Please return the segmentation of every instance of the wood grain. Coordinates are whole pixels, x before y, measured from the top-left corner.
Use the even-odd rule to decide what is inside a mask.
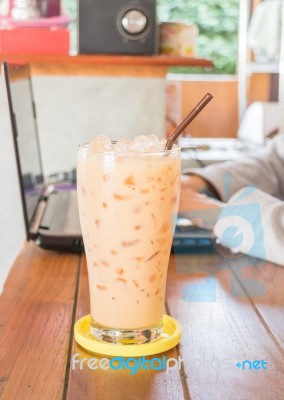
[[[0,398],[4,400],[54,400],[61,399],[63,394],[72,317],[73,306],[76,290],[79,261],[79,255],[65,254],[45,251],[37,247],[33,242],[29,242],[24,247],[15,262],[6,282],[0,303],[0,335],[1,339],[0,358]]]
[[[183,329],[181,348],[190,396],[192,400],[224,399],[261,400],[274,399],[279,400],[283,399],[284,387],[284,361],[282,353],[268,331],[266,326],[229,266],[235,263],[239,264],[240,260],[231,260],[215,254],[209,256],[178,256],[171,260],[168,283],[168,306],[171,314],[181,322]],[[267,360],[269,370],[243,370],[238,368],[235,363],[247,360]],[[216,284],[216,299],[200,300],[200,293],[210,295],[210,284],[213,289]],[[279,319],[283,319],[283,306],[275,306],[271,304]],[[189,297],[195,293],[198,297]],[[247,263],[252,260],[246,257]],[[279,292],[284,289],[279,287]]]
[[[99,76],[122,77],[161,77],[165,78],[168,68],[164,66],[150,65],[100,65],[69,63],[71,64],[38,64],[32,63],[31,66],[32,75],[43,76],[49,76],[53,75],[60,76]]]
[[[167,56],[133,56],[111,55],[82,55],[72,56],[64,55],[52,56],[48,55],[44,56],[40,55],[6,55],[0,54],[0,62],[5,61],[17,63],[30,63],[33,75],[71,75],[76,76],[80,75],[93,76],[136,76],[140,77],[144,76],[161,77],[165,77],[169,67],[178,65],[183,66],[193,66],[210,67],[213,65],[211,61],[206,59],[185,57]]]
[[[206,76],[203,79],[198,81],[193,80],[189,81],[182,81],[181,86],[181,118],[185,118],[188,113],[198,102],[204,93],[210,92],[213,96],[213,99],[191,124],[188,130],[193,137],[232,137],[232,138],[236,137],[239,122],[237,115],[238,108],[237,83],[235,80],[220,81],[206,80]]]
[[[80,358],[101,357],[89,354],[73,342],[74,315],[76,320],[89,312],[89,292],[85,257],[69,254],[62,254],[41,250],[33,243],[27,243],[18,257],[8,277],[0,303],[0,398],[4,400],[68,399],[121,400],[129,399],[140,400],[189,400],[232,400],[283,400],[284,388],[283,327],[284,303],[283,289],[284,281],[284,268],[247,257],[225,258],[218,254],[204,255],[177,255],[171,257],[168,276],[167,297],[167,312],[179,320],[183,328],[181,345],[165,354],[168,358],[181,356],[183,360],[182,369],[168,372],[140,371],[131,377],[129,371],[91,370],[84,364],[83,370],[70,368],[70,362],[73,354],[79,353]],[[267,360],[268,370],[244,370],[235,364],[247,360]]]
[[[184,390],[178,370],[174,369],[167,373],[163,371],[140,371],[131,376],[128,370],[123,371],[103,370],[89,370],[86,364],[82,370],[78,368],[70,369],[67,400],[78,400],[79,398],[99,400],[124,400],[128,399],[135,400],[154,400],[163,399],[180,400],[184,398]],[[89,313],[89,294],[86,265],[85,259],[83,259],[79,288],[76,319]],[[98,359],[102,358],[98,355],[90,355],[75,343],[73,344],[72,355],[79,353],[80,359],[96,357]],[[162,354],[160,356],[166,355],[167,358],[173,357],[177,359],[178,355],[178,350],[177,348]]]
[[[78,64],[82,65],[86,64],[93,65],[135,65],[170,66],[191,66],[212,67],[213,65],[210,60],[202,58],[159,55],[133,55],[129,56],[121,55],[93,54],[95,55],[77,55],[73,56],[65,55],[32,55],[18,54],[14,55],[4,54],[0,54],[0,61],[4,61],[4,60],[12,62],[25,62],[37,64]]]
[[[267,262],[253,259],[248,257],[244,257],[239,260],[230,263],[230,267],[236,278],[251,301],[256,311],[263,320],[267,330],[275,340],[276,346],[277,344],[284,357],[284,267]]]

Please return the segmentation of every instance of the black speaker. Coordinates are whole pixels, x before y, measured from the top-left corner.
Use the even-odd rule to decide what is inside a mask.
[[[158,52],[158,34],[156,20],[156,0],[79,0],[79,53],[126,54],[154,54]]]

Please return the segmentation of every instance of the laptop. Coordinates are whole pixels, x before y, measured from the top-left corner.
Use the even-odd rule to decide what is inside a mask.
[[[216,241],[213,235],[211,230],[204,229],[197,227],[193,224],[189,218],[182,214],[179,214],[177,218],[176,226],[173,238],[172,248],[172,252],[177,253],[205,253],[215,251],[216,245],[215,246]]]
[[[76,187],[72,184],[49,185],[45,182],[42,164],[40,146],[37,127],[36,110],[33,94],[29,66],[25,64],[17,64],[3,63],[3,70],[8,100],[18,173],[27,240],[32,239],[45,249],[63,251],[81,251],[83,247],[78,211]],[[172,250],[177,253],[192,253],[207,252],[215,248],[214,247],[211,231],[197,228],[183,215],[179,215],[177,219],[177,226],[174,234]]]
[[[19,181],[27,240],[33,240],[44,249],[63,251],[81,251],[83,245],[79,219],[77,200],[76,186],[71,182],[50,185],[46,184],[43,172],[41,154],[37,126],[36,112],[29,66],[25,64],[12,64],[4,62],[2,67],[7,95],[11,122]]]

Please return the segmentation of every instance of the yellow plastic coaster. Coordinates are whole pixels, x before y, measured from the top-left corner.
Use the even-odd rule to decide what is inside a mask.
[[[131,345],[106,343],[94,338],[90,331],[91,318],[89,314],[76,321],[74,328],[74,335],[76,342],[86,350],[90,352],[114,357],[118,356],[129,357],[136,357],[154,355],[164,352],[176,346],[180,342],[181,334],[181,326],[179,322],[173,318],[167,315],[163,315],[163,333],[160,338],[150,343],[142,344],[137,345],[137,344]]]

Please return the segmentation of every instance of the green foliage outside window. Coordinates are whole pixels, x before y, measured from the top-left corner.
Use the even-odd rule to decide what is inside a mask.
[[[236,69],[238,43],[237,43],[239,0],[228,0],[224,1],[216,0],[158,0],[158,18],[160,22],[165,21],[183,21],[187,23],[193,23],[197,25],[199,29],[199,34],[197,40],[197,56],[211,59],[216,67],[208,72],[210,73],[229,74],[234,74]],[[200,72],[203,70],[184,68],[174,68],[173,72]]]
[[[77,29],[78,31],[77,24],[77,18],[78,12],[77,1],[75,0],[61,0],[62,13],[69,15],[71,18],[71,23],[69,24],[70,38],[70,52],[72,55],[77,53],[77,44],[78,36]]]
[[[182,21],[188,23],[193,23],[197,25],[199,29],[199,34],[197,40],[197,56],[211,59],[216,67],[205,72],[224,74],[234,74],[235,72],[237,57],[237,38],[238,22],[239,0],[228,0],[224,1],[216,0],[157,0],[157,7],[158,21]],[[70,26],[71,36],[71,52],[75,54],[77,46],[77,27],[76,23],[77,11],[77,0],[62,0],[62,4],[63,12],[67,13],[71,16],[73,21]],[[183,72],[198,73],[203,72],[203,69],[195,68],[180,68],[173,68],[171,72]]]

